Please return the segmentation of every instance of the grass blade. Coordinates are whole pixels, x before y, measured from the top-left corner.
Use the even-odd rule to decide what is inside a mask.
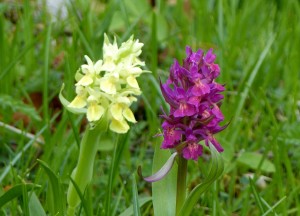
[[[20,184],[16,185],[3,194],[0,198],[0,208],[1,208],[6,204],[15,198],[20,196],[24,195],[23,190],[24,190],[24,186],[26,186],[26,191],[32,190],[33,188],[40,187],[39,185],[31,184]]]
[[[60,182],[59,178],[45,162],[38,159],[39,164],[40,164],[46,173],[49,179],[50,183],[47,195],[48,195],[47,200],[49,201],[50,209],[52,215],[64,215],[65,205],[65,199],[62,197],[65,197],[63,192],[61,183]]]
[[[81,200],[81,203],[83,207],[86,214],[86,215],[91,216],[93,215],[92,210],[93,209],[90,209],[86,199],[84,198],[84,194],[82,194],[79,187],[74,180],[70,177],[70,179],[77,193]],[[87,189],[86,187],[85,191],[86,193]]]
[[[29,200],[29,209],[30,215],[34,216],[35,215],[42,216],[46,216],[46,214],[36,194],[36,193],[32,192],[34,193],[31,193]]]
[[[133,210],[134,216],[141,216],[141,214],[139,206],[138,195],[138,191],[136,181],[135,174],[132,174],[132,187],[133,203]]]
[[[262,214],[264,214],[265,210],[264,210],[262,201],[260,197],[255,188],[255,186],[253,180],[250,178],[249,177],[250,187],[252,191],[256,202],[258,206],[261,213]]]

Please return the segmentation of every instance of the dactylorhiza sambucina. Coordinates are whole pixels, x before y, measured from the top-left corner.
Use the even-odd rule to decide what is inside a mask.
[[[216,57],[211,48],[206,54],[200,48],[197,52],[193,52],[191,48],[187,46],[186,51],[187,56],[183,61],[183,65],[180,65],[178,61],[174,59],[174,62],[170,69],[170,75],[165,83],[160,83],[162,93],[166,101],[170,106],[170,111],[168,115],[164,110],[161,116],[164,120],[162,124],[163,133],[161,134],[164,138],[161,147],[163,149],[171,149],[175,150],[174,152],[162,168],[158,172],[151,176],[143,178],[147,181],[152,182],[160,180],[170,171],[177,156],[186,160],[193,160],[197,161],[199,157],[203,154],[203,147],[202,140],[209,147],[213,146],[218,152],[222,152],[223,148],[216,139],[214,135],[228,126],[220,126],[220,123],[225,119],[220,109],[223,96],[221,93],[225,90],[224,85],[219,84],[214,80],[220,75],[220,69],[218,65],[214,63]]]
[[[170,106],[170,114],[163,113],[162,117],[164,121],[162,125],[164,139],[161,148],[166,149],[174,149],[186,159],[192,159],[197,161],[198,157],[202,155],[203,147],[199,142],[203,140],[208,147],[211,142],[219,153],[224,150],[213,135],[223,130],[227,126],[220,126],[220,122],[224,121],[224,117],[220,109],[221,101],[224,97],[220,93],[225,90],[224,86],[214,81],[220,75],[220,69],[218,65],[214,63],[216,57],[211,48],[206,54],[200,49],[196,52],[192,52],[191,48],[187,46],[186,51],[187,57],[184,59],[182,67],[176,59],[170,70],[170,75],[166,82],[161,85],[161,90],[166,101]]]
[[[141,91],[136,78],[144,72],[140,67],[146,65],[138,58],[141,53],[143,44],[131,37],[128,41],[124,42],[118,47],[116,40],[111,44],[107,36],[104,34],[103,55],[103,59],[99,60],[94,63],[87,55],[85,57],[87,64],[82,65],[76,73],[75,78],[77,82],[75,85],[77,94],[74,99],[70,102],[65,99],[62,94],[63,86],[60,95],[60,99],[63,105],[70,111],[74,113],[85,113],[90,124],[81,140],[79,156],[77,164],[72,173],[71,177],[83,193],[92,178],[94,162],[100,140],[101,135],[106,133],[108,124],[111,131],[121,134],[126,133],[130,128],[127,122],[136,123],[134,115],[129,106],[137,100],[135,96],[140,95]],[[70,182],[67,195],[68,207],[67,215],[71,216],[75,215],[76,209],[81,201],[73,184]]]
[[[88,121],[92,124],[97,123],[103,116],[110,124],[109,129],[117,133],[126,133],[129,129],[128,121],[134,123],[136,122],[135,118],[130,108],[131,103],[137,100],[135,96],[140,95],[141,92],[136,78],[144,72],[140,67],[145,65],[145,63],[139,60],[138,56],[141,55],[143,43],[140,43],[132,37],[127,41],[118,46],[115,39],[112,45],[106,35],[104,36],[103,55],[103,60],[99,60],[95,63],[86,55],[85,57],[87,64],[82,65],[75,75],[76,82],[76,96],[71,103],[65,102],[66,108],[72,112],[79,113],[86,113]]]

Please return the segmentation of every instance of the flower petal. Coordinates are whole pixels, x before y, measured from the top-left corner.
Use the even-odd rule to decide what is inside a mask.
[[[122,121],[123,119],[122,110],[122,106],[120,104],[116,103],[116,104],[111,105],[110,110],[110,112],[114,119],[119,120],[117,121]]]
[[[101,106],[94,103],[92,103],[92,104],[88,106],[87,113],[87,118],[89,122],[98,121],[104,113],[105,109]]]
[[[87,104],[86,97],[78,95],[73,99],[73,100],[68,106],[68,107],[75,108],[82,108],[86,106]]]
[[[93,80],[91,76],[90,75],[86,75],[82,77],[76,85],[88,86],[89,85],[94,82],[93,81]]]
[[[95,63],[94,67],[94,71],[95,69],[96,74],[99,74],[102,68],[102,65],[103,61],[102,60],[99,60]]]
[[[137,122],[135,118],[133,113],[130,108],[126,107],[123,111],[123,115],[126,119],[127,120],[130,122],[135,123]]]
[[[184,102],[181,102],[179,106],[174,113],[174,117],[180,117],[191,116],[195,114],[196,113],[196,109],[195,106]]]
[[[100,82],[100,89],[105,92],[109,94],[116,94],[116,88],[115,83],[111,80],[113,79],[106,78],[108,79],[102,79]]]
[[[75,108],[69,107],[70,102],[67,100],[65,98],[62,93],[64,88],[64,84],[63,83],[59,94],[59,98],[64,107],[69,111],[73,113],[78,114],[86,113],[87,109],[85,108]]]
[[[129,78],[128,76],[126,80],[129,85],[130,86],[134,88],[139,88],[138,82],[137,81],[135,77],[131,76],[129,76]]]
[[[91,59],[86,55],[84,56],[89,66],[93,66],[93,63]]]
[[[190,143],[183,149],[182,154],[183,152],[183,157],[188,160],[191,159],[195,160],[196,161],[199,159],[197,158],[201,156],[203,151],[203,147],[200,145],[194,142],[192,143]]]
[[[111,130],[117,133],[121,133],[121,134],[125,133],[129,130],[129,126],[125,120],[121,121],[115,120],[117,119],[112,119],[110,126],[110,130]]]

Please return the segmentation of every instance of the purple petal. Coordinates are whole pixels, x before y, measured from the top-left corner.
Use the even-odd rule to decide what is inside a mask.
[[[220,68],[218,64],[211,64],[210,67],[212,71],[213,79],[217,78],[220,74]]]
[[[201,96],[209,93],[210,92],[210,88],[209,85],[204,82],[203,83],[200,79],[196,81],[194,87],[193,86],[192,91],[193,95],[197,96]]]
[[[197,158],[201,156],[203,151],[203,147],[200,145],[194,142],[193,142],[191,143],[190,143],[183,149],[182,154],[183,152],[183,157],[188,160],[191,159],[195,160],[196,161],[199,159]]]
[[[211,135],[209,135],[205,140],[206,145],[209,146],[209,142],[212,143],[217,150],[219,152],[223,152],[224,150],[217,140]]]
[[[175,100],[174,99],[174,94],[171,89],[167,85],[160,83],[161,90],[164,97],[166,101],[166,102],[170,104],[170,106],[176,107],[177,105]]]
[[[190,98],[189,96],[188,103],[194,105],[196,107],[198,107],[199,104],[201,99],[200,97],[192,96]]]
[[[147,177],[144,177],[143,179],[148,182],[155,182],[160,180],[168,174],[168,173],[171,169],[174,163],[176,155],[177,156],[178,153],[176,152],[174,152],[167,161],[162,167],[161,169],[151,176]],[[141,171],[139,168],[139,173],[141,176]]]
[[[186,56],[188,57],[192,54],[192,50],[190,46],[186,46]]]
[[[174,126],[169,125],[167,122],[164,122],[163,125],[164,133],[163,131],[164,136],[164,140],[162,144],[161,148],[165,149],[168,148],[173,148],[178,143],[176,142],[181,140],[181,136],[183,132],[179,129],[178,129]]]
[[[212,108],[212,112],[218,120],[222,120],[220,121],[224,120],[224,116],[218,106],[215,105],[213,109]]]
[[[176,59],[175,59],[173,64],[171,65],[170,72],[170,78],[173,82],[177,82],[177,81],[179,77],[178,78],[180,71],[180,67],[181,69],[180,65]]]
[[[213,63],[216,57],[216,56],[217,55],[213,54],[213,50],[211,49],[209,49],[209,50],[206,54],[204,58],[205,62],[209,64]]]
[[[194,105],[189,104],[185,102],[181,102],[179,105],[179,106],[174,113],[173,112],[174,117],[180,117],[191,116],[195,114],[196,113],[196,109]]]
[[[212,94],[214,95],[210,95],[210,101],[214,103],[218,103],[220,101],[224,98],[224,96],[220,94]]]

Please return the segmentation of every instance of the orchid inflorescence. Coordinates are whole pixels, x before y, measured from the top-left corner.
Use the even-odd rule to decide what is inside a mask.
[[[164,149],[174,149],[186,159],[192,159],[196,161],[203,152],[203,146],[198,143],[203,140],[208,147],[211,142],[219,153],[224,150],[213,135],[223,130],[228,125],[222,126],[218,124],[225,119],[220,109],[221,101],[224,97],[220,93],[225,90],[224,86],[214,81],[220,75],[220,69],[218,65],[214,63],[216,57],[211,48],[204,56],[204,52],[200,49],[196,52],[192,52],[191,48],[187,46],[186,51],[187,57],[184,59],[182,67],[176,59],[170,69],[170,75],[165,84],[161,84],[161,90],[166,101],[170,106],[170,113],[161,115],[164,120],[162,125],[164,140],[161,146]]]
[[[135,118],[130,108],[131,103],[137,100],[135,96],[141,94],[140,88],[136,79],[143,71],[140,67],[145,65],[138,57],[141,53],[142,44],[137,40],[133,40],[133,36],[127,41],[122,43],[120,47],[117,46],[116,37],[113,44],[111,44],[107,36],[104,34],[103,55],[103,60],[99,60],[95,63],[87,56],[85,56],[87,64],[82,65],[75,75],[76,82],[76,93],[77,95],[72,102],[67,104],[66,107],[73,112],[86,113],[88,121],[92,124],[97,123],[103,116],[110,124],[109,129],[118,133],[126,133],[129,129],[128,121],[134,123],[136,122]]]

